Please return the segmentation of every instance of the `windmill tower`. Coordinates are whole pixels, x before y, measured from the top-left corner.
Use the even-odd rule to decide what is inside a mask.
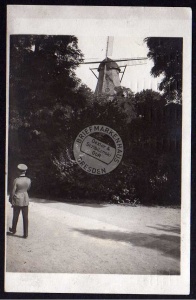
[[[112,56],[113,44],[114,37],[109,36],[107,39],[107,44],[105,58],[103,61],[86,62],[80,63],[83,64],[95,64],[99,63],[99,66],[96,68],[90,68],[90,69],[97,79],[97,83],[95,91],[95,95],[98,96],[104,94],[105,94],[112,97],[115,95],[115,88],[121,86],[121,82],[122,80],[127,66],[132,66],[145,64],[147,59],[146,57],[133,58],[121,59],[112,59],[107,56]],[[94,69],[98,71],[98,76],[94,73]],[[121,62],[118,66],[117,62]],[[120,77],[120,73],[122,73],[121,78]]]
[[[99,75],[95,92],[96,97],[97,96],[103,94],[114,95],[115,91],[114,92],[115,87],[119,87],[120,85],[120,76],[119,78],[120,69],[117,63],[111,59],[107,57],[100,63],[100,64],[98,68]]]
[[[97,69],[99,73],[95,94],[97,96],[102,95],[100,94],[114,95],[115,91],[114,92],[115,87],[119,87],[120,85],[120,76],[119,78],[120,69],[117,63],[108,57],[112,55],[113,45],[113,37],[108,37],[107,40],[106,54],[106,58],[102,61]]]

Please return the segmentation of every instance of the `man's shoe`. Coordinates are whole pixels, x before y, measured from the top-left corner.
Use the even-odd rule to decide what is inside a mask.
[[[10,227],[9,226],[9,231],[14,234],[16,233],[16,229],[15,231]]]

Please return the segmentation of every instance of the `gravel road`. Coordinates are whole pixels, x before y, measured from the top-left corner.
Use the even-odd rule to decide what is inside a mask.
[[[23,239],[22,222],[22,216],[20,216],[16,235],[11,235],[7,233],[6,254],[6,272],[77,273],[104,274],[125,274],[146,275],[144,274],[177,275],[180,273],[180,209],[175,208],[137,206],[139,207],[93,204],[83,204],[65,203],[32,198],[29,209],[29,235],[28,239]],[[7,209],[7,231],[11,224],[12,216],[12,210],[8,202]]]

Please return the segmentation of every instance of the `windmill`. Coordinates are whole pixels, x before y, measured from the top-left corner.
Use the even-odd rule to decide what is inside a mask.
[[[107,36],[107,43],[105,55],[105,59],[102,61],[89,61],[81,63],[82,64],[98,64],[100,65],[96,68],[89,68],[93,74],[97,79],[97,83],[95,91],[95,95],[107,94],[108,95],[113,96],[115,93],[115,88],[121,86],[121,83],[127,67],[130,66],[141,65],[146,64],[147,57],[126,58],[116,59],[109,59],[111,58],[107,57],[112,55],[114,37],[109,36],[108,38]],[[94,70],[98,70],[98,76],[95,74]]]

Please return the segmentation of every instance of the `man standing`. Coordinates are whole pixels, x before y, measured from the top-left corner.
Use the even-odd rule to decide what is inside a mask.
[[[24,164],[19,164],[17,167],[19,177],[16,178],[13,183],[13,187],[11,193],[9,201],[12,204],[13,208],[13,215],[12,228],[9,228],[9,231],[15,234],[19,215],[22,210],[23,220],[24,236],[22,237],[27,238],[28,236],[28,212],[29,198],[28,191],[30,188],[31,184],[31,180],[27,177],[26,176],[26,170],[29,168]]]

